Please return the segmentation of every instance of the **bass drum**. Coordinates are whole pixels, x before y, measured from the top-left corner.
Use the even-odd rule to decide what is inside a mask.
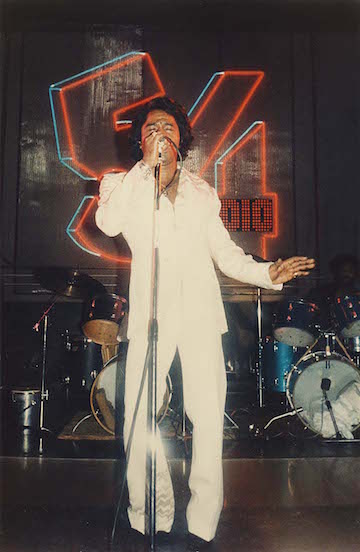
[[[347,388],[354,383],[360,383],[360,373],[356,366],[349,360],[339,354],[333,353],[327,356],[325,351],[321,351],[306,355],[301,363],[293,368],[290,373],[287,382],[286,392],[288,400],[292,408],[297,411],[298,416],[305,426],[311,429],[314,433],[322,435],[323,414],[327,408],[324,403],[323,392],[321,387],[323,378],[330,380],[330,387],[327,393],[328,398],[332,404],[340,395]]]
[[[94,382],[90,395],[90,404],[93,415],[100,426],[109,434],[115,435],[115,400],[116,374],[118,355],[116,355],[105,364],[103,369]],[[173,390],[171,378],[167,374],[166,385],[166,390],[164,395],[163,402],[157,417],[157,422],[160,423],[166,415],[172,398]],[[124,373],[122,364],[120,364],[121,376],[124,379]],[[144,387],[145,394],[148,390]]]

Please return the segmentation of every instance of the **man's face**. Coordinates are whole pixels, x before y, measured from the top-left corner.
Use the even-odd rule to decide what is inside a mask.
[[[146,146],[145,139],[152,134],[155,134],[159,136],[168,136],[179,148],[180,140],[180,132],[178,126],[174,117],[163,110],[154,110],[149,112],[145,121],[141,129],[141,140],[143,151]],[[162,156],[164,161],[170,161],[173,157],[178,155],[175,148],[171,146],[169,142],[165,140],[162,145]]]
[[[356,270],[352,263],[344,263],[339,269],[338,275],[338,279],[343,282],[347,284],[348,284],[354,281],[356,277]]]

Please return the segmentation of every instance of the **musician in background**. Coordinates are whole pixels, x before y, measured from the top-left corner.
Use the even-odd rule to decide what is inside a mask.
[[[333,278],[333,282],[328,285],[327,292],[327,296],[333,298],[348,295],[358,295],[360,290],[359,283],[359,266],[358,259],[354,256],[350,254],[338,254],[330,261],[329,265]]]
[[[329,261],[329,266],[332,277],[331,281],[317,287],[312,288],[307,297],[312,301],[317,304],[320,310],[321,322],[322,329],[333,327],[333,307],[337,297],[351,296],[360,294],[359,277],[359,264],[357,258],[350,254],[338,254]]]

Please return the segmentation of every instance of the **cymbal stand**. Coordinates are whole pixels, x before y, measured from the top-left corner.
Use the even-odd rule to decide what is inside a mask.
[[[264,384],[262,352],[263,352],[263,347],[262,324],[262,308],[261,293],[261,289],[259,286],[257,289],[257,321],[258,343],[258,353],[257,372],[258,386],[257,384],[258,392],[258,399],[259,407],[262,408],[264,407]]]
[[[228,430],[229,429],[240,429],[239,425],[236,422],[225,410],[224,415],[225,418],[229,423],[231,425],[227,426],[224,425],[224,429]]]
[[[187,427],[185,406],[183,401],[181,401],[181,406],[173,408],[169,405],[166,415],[170,416],[171,422],[175,430],[176,438],[184,442],[188,439],[191,434]]]
[[[354,362],[353,358],[349,355],[348,351],[345,346],[342,342],[338,337],[339,336],[335,335],[335,339],[339,346],[342,350],[347,358],[352,362],[357,365],[359,363],[355,362]]]
[[[39,443],[39,453],[43,454],[43,432],[52,433],[49,429],[45,427],[44,423],[45,409],[45,401],[48,401],[49,397],[49,391],[46,387],[47,356],[48,327],[49,317],[49,313],[55,304],[59,296],[55,296],[55,298],[49,307],[44,312],[40,318],[33,327],[33,330],[38,332],[41,322],[43,321],[42,350],[42,366],[41,379],[40,402],[39,425],[40,436]]]

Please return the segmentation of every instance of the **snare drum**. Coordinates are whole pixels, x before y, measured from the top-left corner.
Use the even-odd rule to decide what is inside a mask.
[[[343,337],[350,338],[355,337],[360,335],[360,297],[355,295],[353,296],[336,297],[333,309],[335,318],[339,327],[340,332]]]
[[[274,337],[279,341],[287,345],[298,347],[309,347],[315,340],[318,333],[318,327],[320,315],[320,311],[318,307],[315,303],[306,301],[301,299],[292,299],[284,302],[279,306],[278,310],[274,315],[273,329]]]
[[[96,420],[103,429],[110,434],[115,435],[115,409],[116,387],[116,372],[118,355],[116,355],[105,364],[103,369],[96,379],[91,390],[90,399],[90,403],[92,411]],[[160,423],[164,418],[169,407],[173,392],[172,382],[169,374],[166,379],[166,389],[163,400],[163,403],[158,413],[157,422]],[[124,378],[123,368],[120,363],[121,376]]]
[[[300,348],[287,345],[276,340],[269,336],[267,336],[264,341],[262,358],[263,358],[265,390],[271,392],[282,393],[286,393],[286,379],[295,364],[306,352],[306,348]]]
[[[104,294],[93,297],[87,306],[82,327],[84,335],[96,343],[102,345],[114,345],[118,343],[117,337],[119,331],[119,327],[125,314],[127,302],[125,299],[114,294]]]

